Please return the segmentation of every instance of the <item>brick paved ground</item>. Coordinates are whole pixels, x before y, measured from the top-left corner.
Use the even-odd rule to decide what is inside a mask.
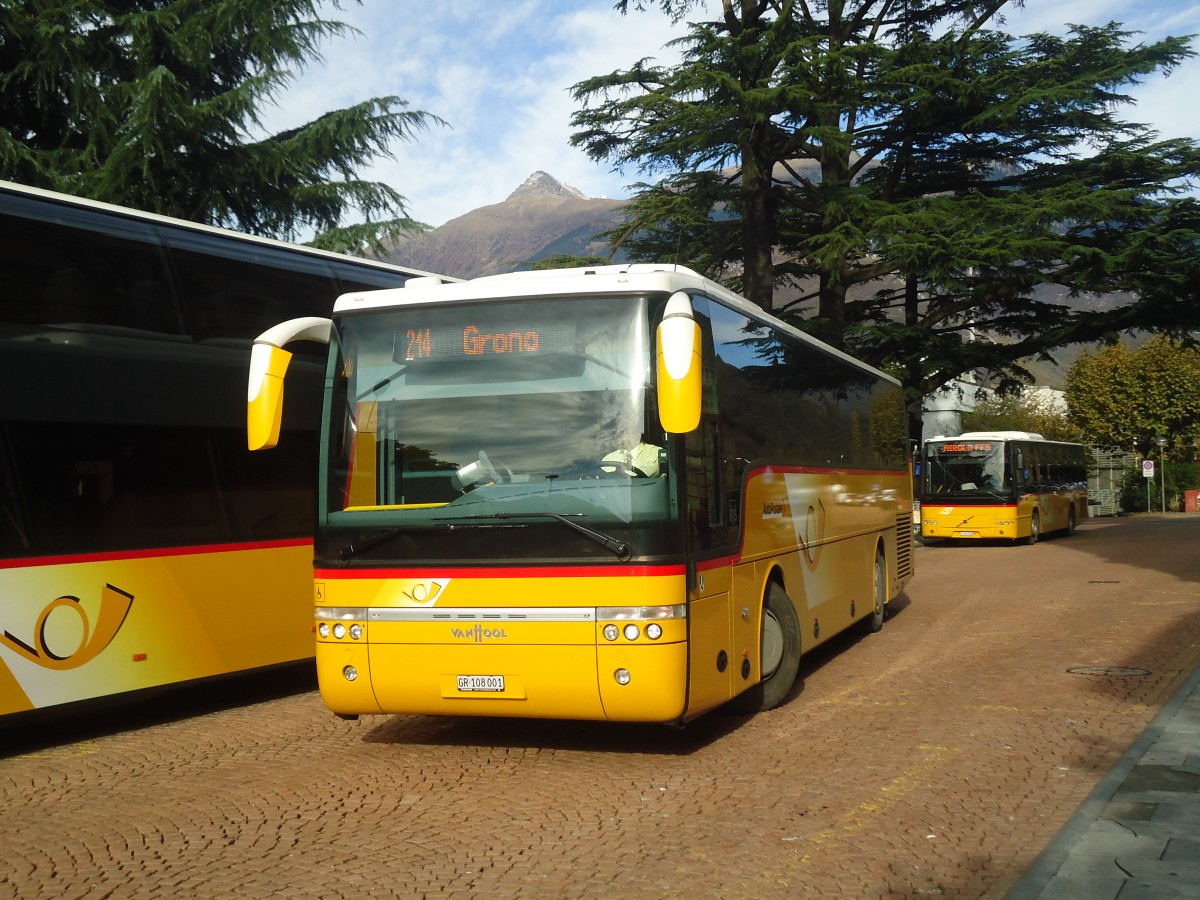
[[[680,730],[578,723],[375,717],[348,724],[332,718],[311,691],[218,711],[184,706],[190,717],[104,734],[62,735],[45,729],[0,732],[0,897],[356,897],[1001,897],[1200,659],[1200,516],[1090,521],[1073,537],[1027,546],[920,547],[908,596],[879,635],[837,641],[802,665],[803,685],[783,707],[754,718],[713,715]]]

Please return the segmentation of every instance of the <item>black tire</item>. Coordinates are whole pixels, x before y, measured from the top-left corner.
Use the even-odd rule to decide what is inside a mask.
[[[1068,521],[1065,535],[1070,536],[1074,534],[1076,529],[1076,515],[1074,505],[1068,511]]]
[[[881,631],[885,620],[887,597],[887,575],[886,560],[882,551],[877,551],[875,559],[873,581],[873,592],[874,608],[871,614],[862,620],[863,629],[868,633],[877,633]]]
[[[786,697],[794,684],[799,668],[801,645],[799,621],[794,605],[784,589],[773,581],[768,588],[763,608],[760,644],[761,651],[760,668],[762,675],[761,681],[733,699],[731,706],[736,712],[751,713],[769,710],[779,705]]]
[[[1036,544],[1040,536],[1040,515],[1039,511],[1035,509],[1032,513],[1031,520],[1031,529],[1030,533],[1025,539],[1025,543],[1028,545]]]

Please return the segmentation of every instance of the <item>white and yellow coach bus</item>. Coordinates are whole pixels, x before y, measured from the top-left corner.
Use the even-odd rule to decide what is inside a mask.
[[[350,293],[337,299],[332,318],[285,322],[259,337],[250,371],[250,446],[273,446],[291,338],[330,342],[321,450],[315,573],[318,678],[324,701],[338,715],[393,713],[542,717],[678,723],[733,700],[746,711],[780,704],[794,683],[801,654],[855,624],[878,631],[888,606],[912,575],[912,492],[901,388],[892,378],[816,341],[714,283],[682,268],[633,265],[512,274],[453,284],[414,279],[398,290]]]

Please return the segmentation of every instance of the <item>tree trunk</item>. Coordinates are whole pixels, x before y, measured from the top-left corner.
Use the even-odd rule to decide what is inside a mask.
[[[741,224],[744,257],[743,294],[750,301],[769,311],[773,309],[773,218],[771,206],[771,172],[769,162],[765,167],[750,150],[743,154],[742,185],[743,210]]]

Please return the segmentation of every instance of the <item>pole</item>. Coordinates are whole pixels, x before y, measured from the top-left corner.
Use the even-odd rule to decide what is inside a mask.
[[[1162,498],[1162,512],[1164,515],[1166,511],[1165,502],[1165,487],[1166,463],[1165,446],[1160,453],[1162,468],[1161,484]]]

